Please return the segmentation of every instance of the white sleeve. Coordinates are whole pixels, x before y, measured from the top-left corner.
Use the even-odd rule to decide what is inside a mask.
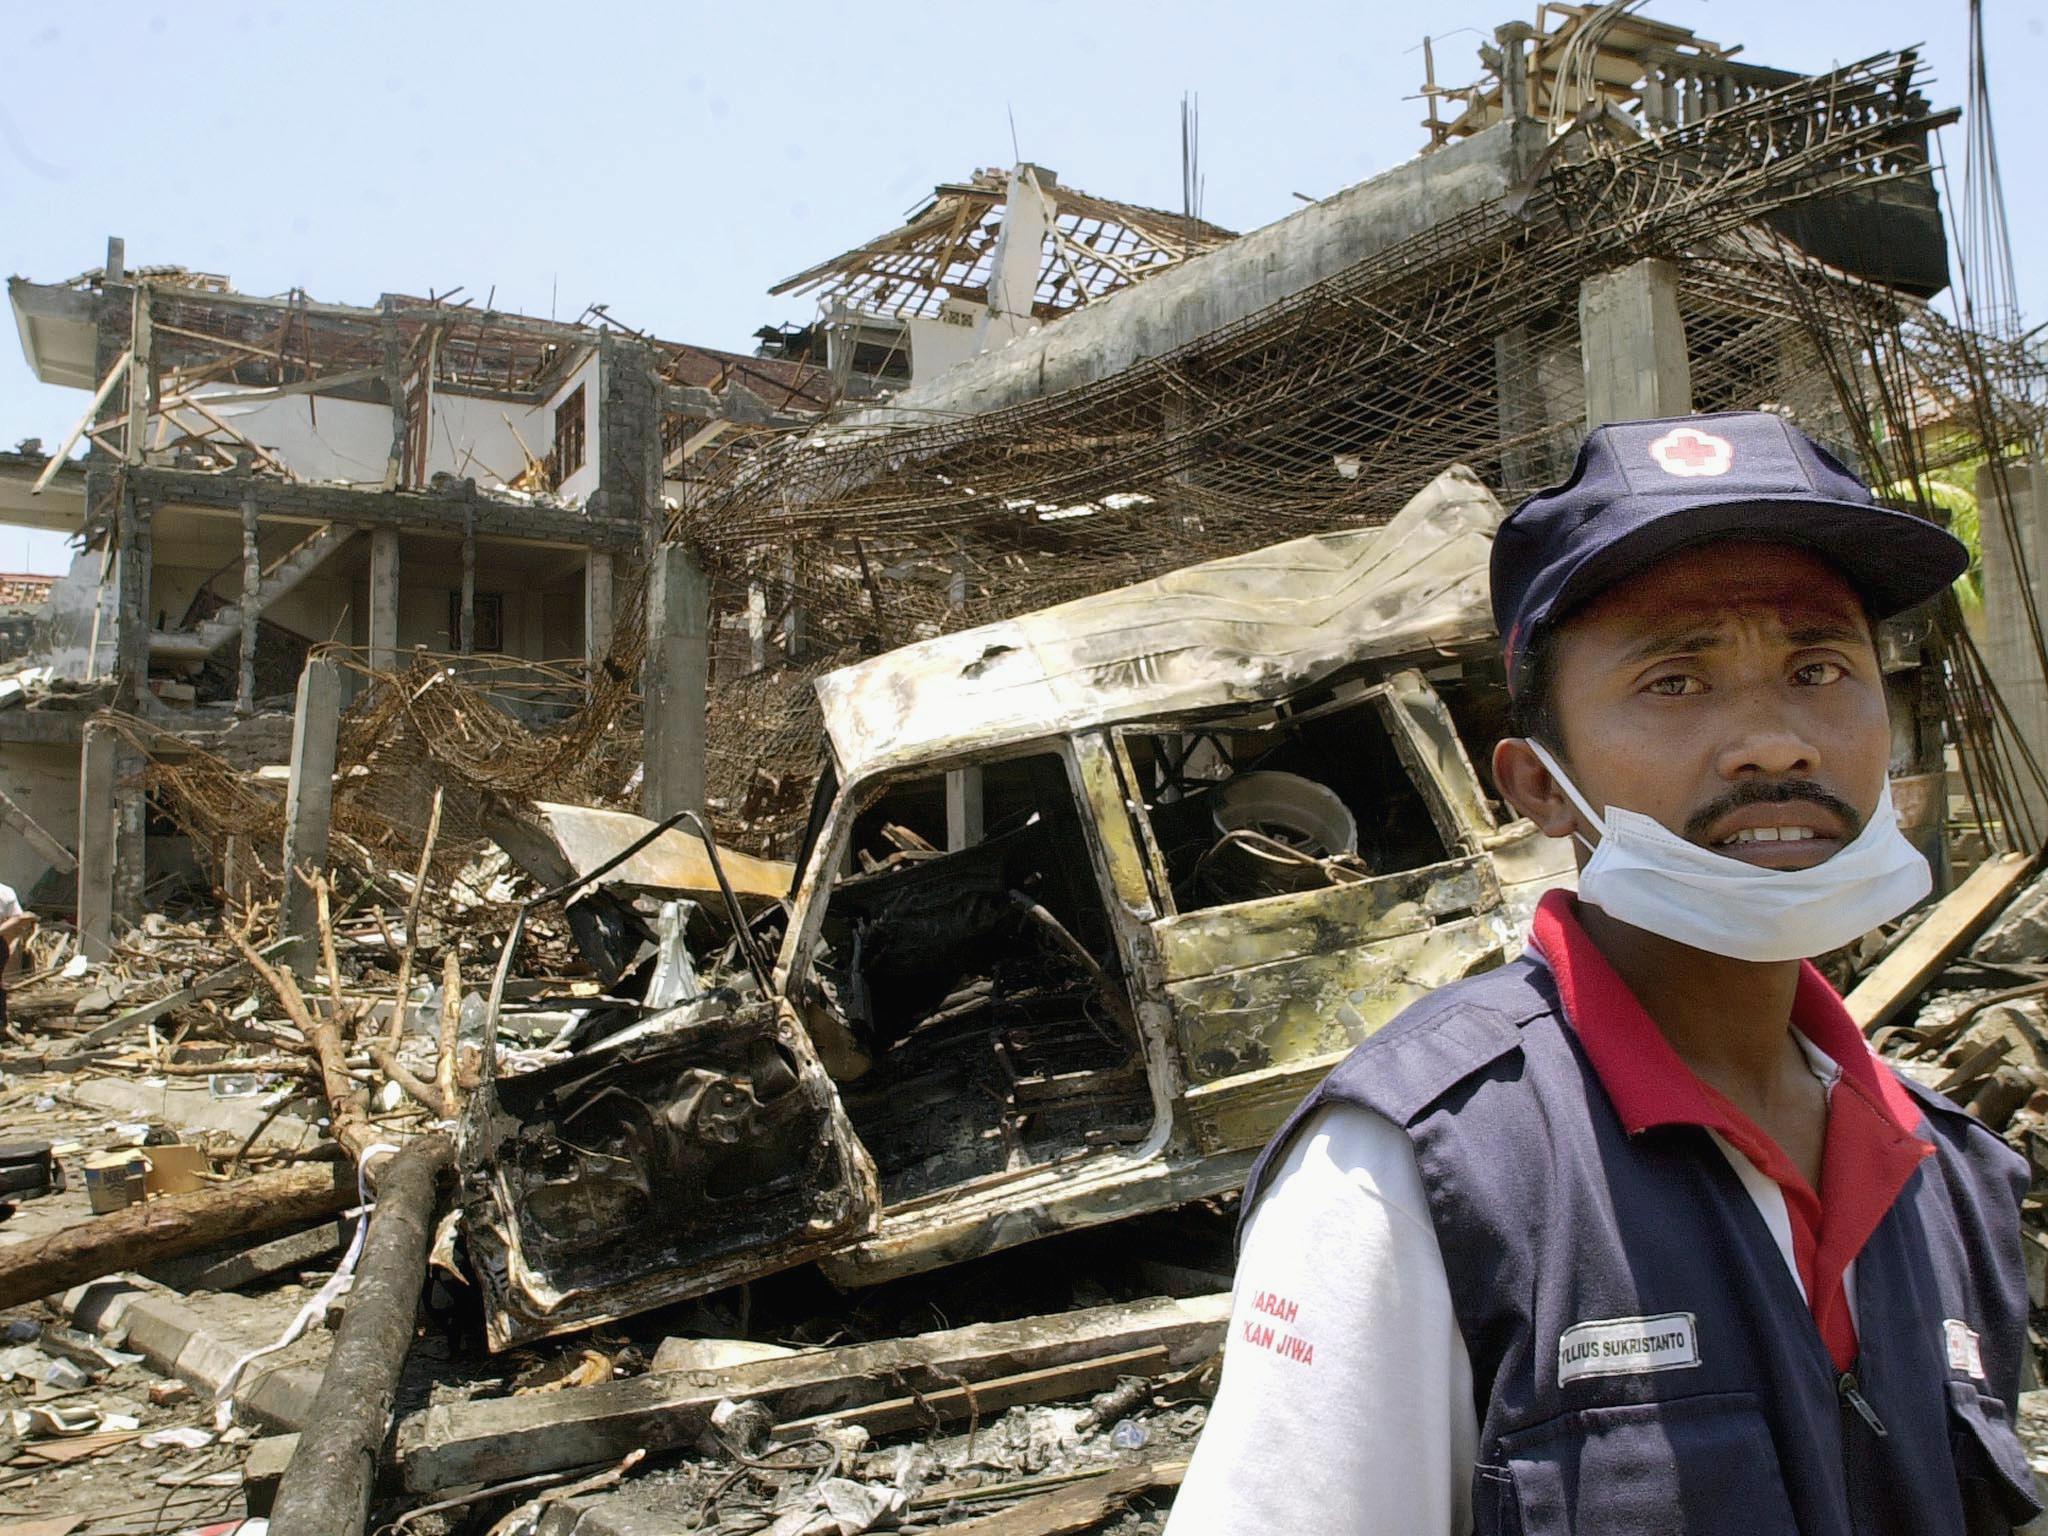
[[[1220,1389],[1167,1524],[1167,1536],[1295,1536],[1310,1532],[1343,1532],[1350,1536],[1445,1536],[1468,1530],[1478,1430],[1469,1356],[1456,1322],[1445,1270],[1408,1136],[1390,1121],[1360,1108],[1330,1105],[1307,1120],[1253,1211],[1238,1266]]]

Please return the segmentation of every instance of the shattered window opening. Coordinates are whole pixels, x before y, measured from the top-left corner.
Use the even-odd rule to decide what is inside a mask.
[[[502,593],[474,593],[472,612],[473,629],[471,649],[475,653],[496,654],[504,651],[504,597]],[[458,646],[461,634],[461,595],[458,589],[448,593],[448,633],[451,651]]]
[[[587,424],[585,386],[579,383],[556,409],[554,420],[553,479],[557,487],[584,466],[586,460]]]
[[[846,861],[830,892],[818,945],[796,995],[812,1019],[851,1035],[867,1066],[838,1087],[849,1118],[876,1163],[885,1202],[891,1203],[1099,1148],[1141,1141],[1153,1127],[1154,1108],[1124,971],[1065,760],[1053,752],[979,766],[985,834],[967,847],[946,851],[947,779],[941,774],[890,785],[856,816]]]
[[[1196,723],[1176,731],[1131,729],[1122,734],[1144,796],[1141,813],[1163,859],[1176,911],[1186,912],[1424,868],[1453,859],[1429,802],[1401,758],[1386,715],[1385,692],[1353,682],[1252,713]]]
[[[1505,804],[1492,777],[1493,748],[1511,732],[1509,700],[1504,674],[1496,658],[1489,655],[1427,676],[1431,688],[1449,713],[1460,741],[1465,745],[1478,789],[1492,811],[1497,825],[1505,825],[1518,815]]]

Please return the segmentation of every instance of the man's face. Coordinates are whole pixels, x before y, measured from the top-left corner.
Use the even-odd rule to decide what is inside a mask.
[[[1826,560],[1789,546],[1729,541],[1680,553],[1607,591],[1560,626],[1554,653],[1554,709],[1565,746],[1564,767],[1592,807],[1618,806],[1645,814],[1692,841],[1761,868],[1794,870],[1823,862],[1851,840],[1878,804],[1886,779],[1890,740],[1881,674],[1868,624],[1855,592]],[[1550,802],[1548,833],[1598,836],[1571,807]]]

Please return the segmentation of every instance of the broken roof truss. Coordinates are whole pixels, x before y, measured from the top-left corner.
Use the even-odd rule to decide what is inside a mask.
[[[948,298],[986,302],[1012,178],[1000,170],[980,170],[966,183],[944,184],[897,229],[782,281],[770,290],[773,295],[819,293],[821,304],[837,303],[876,316],[936,318]],[[1234,233],[1196,218],[1100,198],[1058,183],[1052,173],[1037,167],[1019,167],[1029,174],[1019,180],[1053,212],[1042,248],[1032,313],[1047,320],[1180,264],[1189,257],[1235,239]]]

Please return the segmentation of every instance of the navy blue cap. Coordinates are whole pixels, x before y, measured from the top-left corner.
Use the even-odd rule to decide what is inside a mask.
[[[1833,455],[1781,418],[1762,411],[1611,423],[1588,433],[1567,482],[1529,497],[1497,530],[1491,560],[1492,603],[1512,691],[1517,685],[1533,638],[1608,587],[1683,549],[1709,540],[1748,539],[1804,546],[1833,562],[1861,593],[1874,618],[1887,618],[1935,596],[1966,569],[1969,556],[1961,542],[1928,519],[1877,505],[1869,489]]]

